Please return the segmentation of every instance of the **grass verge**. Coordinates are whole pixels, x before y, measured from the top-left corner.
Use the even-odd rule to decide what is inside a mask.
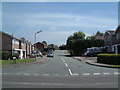
[[[30,62],[33,62],[37,60],[34,58],[28,58],[26,59],[22,59],[10,60],[0,60],[0,65],[15,64],[24,63]]]
[[[120,65],[109,65],[112,67],[120,68]]]

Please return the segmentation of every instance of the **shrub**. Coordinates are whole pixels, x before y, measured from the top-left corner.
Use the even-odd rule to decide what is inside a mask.
[[[98,54],[97,57],[97,61],[98,63],[111,64],[120,65],[120,54]]]
[[[19,58],[19,54],[17,53],[13,53],[12,57],[16,57],[17,60]]]
[[[6,51],[2,51],[2,60],[8,60],[9,57],[10,59],[10,53]]]

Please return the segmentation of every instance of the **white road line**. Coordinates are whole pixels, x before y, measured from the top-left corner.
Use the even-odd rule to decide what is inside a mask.
[[[60,74],[55,74],[53,75],[58,76]]]
[[[65,64],[65,60],[61,57],[61,58]]]
[[[16,73],[16,75],[21,75],[23,73]]]
[[[111,73],[102,73],[105,75],[109,75]]]
[[[68,67],[68,66],[65,62],[65,66]]]
[[[74,76],[80,75],[78,74],[71,74]]]
[[[120,74],[120,73],[116,72],[112,73],[115,74],[117,75]]]
[[[32,74],[35,75],[40,75],[38,74]]]
[[[91,75],[88,73],[84,73],[81,75]]]
[[[51,86],[55,85],[53,86],[60,85],[64,85],[60,83],[37,83],[25,82],[3,82],[6,84],[13,84],[17,85],[15,84],[19,85],[18,84],[22,85],[26,84],[24,85],[53,85]]]
[[[70,69],[68,69],[68,70],[70,74],[71,76],[72,74],[72,73]]]
[[[49,76],[51,74],[43,74],[41,75]]]
[[[6,74],[6,75],[11,73],[4,73],[2,74]]]
[[[100,75],[100,73],[93,73],[93,75]]]
[[[24,73],[24,75],[32,75],[30,74]]]

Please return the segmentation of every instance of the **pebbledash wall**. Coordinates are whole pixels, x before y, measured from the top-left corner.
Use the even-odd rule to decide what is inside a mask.
[[[105,46],[107,50],[107,52],[114,52],[116,54],[120,54],[120,27],[119,25],[115,31],[111,30],[113,31],[110,30],[106,31],[105,36]]]
[[[29,56],[32,52],[32,45],[30,41],[29,43],[29,41],[24,39],[24,38],[19,39],[14,37],[13,36],[8,34],[4,32],[0,32],[0,33],[2,36],[2,49],[3,51],[7,51],[12,55],[14,53],[19,53],[19,58],[21,59],[29,57]]]

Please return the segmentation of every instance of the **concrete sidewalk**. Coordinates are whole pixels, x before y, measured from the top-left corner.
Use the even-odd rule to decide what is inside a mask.
[[[114,68],[120,68],[120,67],[116,67],[115,65],[111,65],[107,64],[97,63],[97,57],[82,57],[78,56],[80,57],[76,56],[78,57],[73,57],[73,58],[81,61],[91,65],[103,67]]]

